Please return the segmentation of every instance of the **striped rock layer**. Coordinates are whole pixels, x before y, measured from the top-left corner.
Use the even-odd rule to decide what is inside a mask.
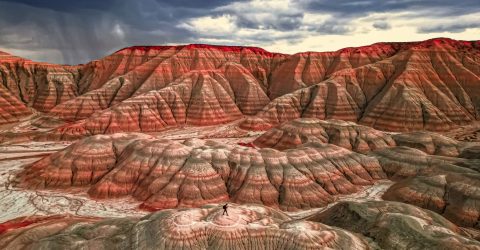
[[[390,178],[397,181],[383,196],[384,199],[398,201],[411,204],[437,212],[458,225],[478,229],[480,224],[480,198],[479,194],[480,188],[480,162],[472,155],[475,151],[478,159],[478,143],[463,143],[437,134],[426,132],[416,132],[414,133],[397,134],[393,136],[399,146],[379,150],[367,153],[377,159],[385,172]]]
[[[320,142],[332,144],[351,150],[362,153],[374,150],[395,146],[395,142],[389,134],[364,126],[351,122],[346,122],[338,120],[322,120],[314,118],[299,118],[283,124],[269,130],[256,139],[253,143],[257,146],[263,148],[267,147],[282,150],[299,146],[308,142]]]
[[[65,121],[67,124],[52,131],[52,138],[77,138],[87,135],[131,131],[158,131],[175,126],[220,124],[250,116],[241,124],[244,129],[263,130],[300,117],[354,121],[377,129],[393,131],[406,131],[421,130],[444,131],[478,120],[480,107],[479,78],[480,74],[479,43],[440,38],[420,42],[404,43],[379,43],[368,46],[344,49],[334,52],[312,52],[289,55],[268,52],[262,49],[250,47],[218,46],[193,44],[184,46],[138,46],[122,49],[109,56],[83,65],[71,66],[38,63],[6,54],[0,54],[0,85],[25,105]]]
[[[80,94],[77,85],[80,78],[80,66],[68,66],[34,62],[29,60],[17,57],[0,51],[0,86],[2,90],[0,98],[5,98],[5,90],[11,95],[17,98],[19,102],[31,107],[40,112],[47,112],[54,107],[59,104],[76,97]]]
[[[391,187],[383,196],[384,199],[397,201],[406,203],[431,210],[440,214],[460,226],[475,228],[480,230],[480,174],[476,173],[456,173],[450,172],[448,173],[434,175],[418,176],[398,182]]]
[[[28,188],[57,188],[86,187],[89,195],[96,198],[114,198],[124,196],[132,196],[143,202],[142,207],[153,210],[180,207],[197,207],[205,204],[230,201],[240,203],[256,203],[287,210],[305,209],[323,206],[333,201],[335,195],[357,192],[361,186],[373,184],[375,180],[381,179],[386,177],[377,160],[334,145],[314,142],[290,150],[280,151],[273,149],[258,149],[236,145],[231,146],[216,142],[191,139],[182,143],[165,139],[161,139],[141,134],[95,135],[79,141],[60,151],[35,162],[18,175],[20,184]]]
[[[2,86],[0,84],[0,125],[17,122],[27,117],[33,113],[25,104],[18,100],[18,99]]]
[[[353,121],[381,130],[394,131],[413,131],[417,130],[446,131],[458,126],[478,120],[480,107],[479,90],[480,75],[478,42],[464,43],[446,39],[434,39],[400,48],[392,56],[369,64],[337,71],[327,79],[278,97],[255,116],[246,120],[241,126],[247,129],[263,130],[290,120],[301,117]]]

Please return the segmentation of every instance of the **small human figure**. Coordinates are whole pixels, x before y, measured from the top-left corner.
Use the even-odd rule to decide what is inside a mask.
[[[224,210],[222,215],[225,215],[225,213],[228,217],[227,207],[228,209],[228,203],[223,206],[223,210]]]

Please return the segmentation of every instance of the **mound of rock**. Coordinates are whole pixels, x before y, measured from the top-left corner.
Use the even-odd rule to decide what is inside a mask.
[[[397,202],[383,201],[372,201],[360,202],[349,201],[338,203],[326,211],[312,216],[308,220],[322,223],[364,235],[372,239],[381,249],[480,249],[480,242],[473,239],[466,233],[458,227],[441,216],[433,212],[410,205]]]
[[[426,153],[432,155],[437,155],[454,157],[458,157],[461,151],[461,147],[463,146],[463,143],[454,139],[435,133],[420,131],[414,132],[397,134],[392,136],[398,146],[404,146],[421,150]]]
[[[480,198],[478,194],[480,190],[480,163],[477,159],[457,158],[450,156],[468,156],[477,146],[460,147],[460,143],[437,135],[421,133],[402,135],[394,135],[397,143],[414,147],[419,149],[402,146],[375,151],[368,154],[377,159],[387,175],[398,182],[389,188],[382,198],[411,204],[437,212],[458,225],[478,228],[480,215]],[[430,155],[425,152],[433,153],[438,155]],[[448,154],[450,157],[443,156]]]
[[[259,149],[237,145],[231,146],[216,142],[191,139],[182,143],[143,135],[114,134],[93,136],[80,141],[31,165],[18,175],[20,184],[28,188],[53,188],[86,187],[90,196],[98,198],[111,198],[129,195],[143,201],[143,208],[158,209],[180,207],[197,207],[204,204],[231,201],[241,203],[257,203],[288,210],[304,209],[323,206],[333,201],[335,195],[356,192],[361,186],[373,184],[375,180],[381,179],[386,177],[377,160],[331,144],[309,143],[297,148],[284,151],[272,149]]]
[[[466,147],[464,148],[459,156],[460,157],[470,159],[480,159],[480,145],[476,145],[474,146]]]
[[[128,99],[116,105],[97,112],[83,121],[61,127],[52,132],[51,137],[63,139],[88,135],[134,131],[151,132],[160,131],[166,128],[188,125],[201,126],[228,123],[242,118],[244,114],[254,114],[270,101],[255,78],[240,66],[230,63],[220,70],[200,71],[194,71],[186,73],[167,86],[159,90],[154,90]]]
[[[430,175],[450,173],[478,173],[480,170],[480,163],[474,159],[468,159],[430,155],[418,149],[402,146],[394,147],[370,152],[367,154],[377,159],[385,172],[389,177],[397,180],[420,175]],[[462,150],[469,149],[468,147]]]
[[[265,147],[274,148],[280,150],[297,147],[299,145],[309,142],[320,142],[333,144],[347,149],[362,153],[374,150],[395,146],[395,142],[392,140],[391,136],[383,132],[364,126],[356,124],[352,122],[348,122],[337,120],[328,120],[324,121],[316,118],[300,118],[283,124],[275,128],[270,129],[253,142],[256,146],[264,148]]]
[[[480,229],[480,174],[462,174],[450,173],[450,174],[427,176],[419,176],[408,179],[395,184],[387,190],[383,197],[385,199],[398,201],[411,204],[434,211],[445,216],[445,217],[458,225]]]
[[[44,187],[65,187],[87,185],[96,183],[100,179],[114,167],[117,159],[128,144],[138,139],[145,139],[150,138],[148,135],[136,133],[128,134],[100,135],[83,139],[82,143],[75,143],[61,151],[55,153],[55,157],[46,157],[38,161],[29,168],[27,172],[34,182],[40,181]],[[36,173],[43,176],[36,180]]]
[[[337,228],[310,221],[294,221],[285,214],[262,206],[232,204],[228,211],[229,215],[222,215],[223,210],[219,207],[207,206],[200,208],[177,210],[165,210],[151,214],[142,218],[126,218],[103,220],[99,221],[68,217],[49,220],[26,227],[10,231],[0,236],[0,248],[6,249],[117,249],[263,249],[372,249],[365,237]]]

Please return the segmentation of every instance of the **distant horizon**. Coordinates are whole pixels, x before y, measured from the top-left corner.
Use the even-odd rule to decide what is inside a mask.
[[[74,64],[69,64],[46,61],[37,60],[13,53],[7,50],[0,47],[0,52],[4,52],[14,56],[20,57],[24,59],[34,61],[32,62],[45,63],[74,66],[86,64],[90,62],[98,60],[126,49],[138,47],[184,47],[194,45],[202,45],[216,47],[235,47],[248,48],[261,49],[268,53],[276,54],[291,55],[302,53],[314,52],[319,53],[327,53],[336,52],[344,49],[351,48],[355,48],[366,47],[382,43],[417,43],[434,40],[441,39],[447,39],[461,42],[462,41],[471,42],[480,41],[480,39],[467,40],[463,39],[458,39],[447,37],[433,37],[426,39],[422,40],[402,41],[379,41],[363,45],[342,47],[334,50],[327,50],[323,51],[319,50],[311,50],[299,51],[292,53],[287,53],[269,50],[265,48],[258,46],[245,45],[235,44],[217,44],[199,43],[177,44],[162,44],[142,45],[138,44],[110,50],[111,51],[104,55],[82,63]]]

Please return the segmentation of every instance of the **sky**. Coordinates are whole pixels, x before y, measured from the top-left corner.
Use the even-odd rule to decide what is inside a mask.
[[[480,0],[254,0],[250,1],[218,0],[61,0],[0,0],[0,50],[19,56],[38,61],[66,64],[78,64],[101,58],[122,48],[135,45],[156,45],[201,43],[225,45],[240,45],[261,47],[272,52],[291,53],[307,51],[331,51],[347,47],[367,45],[377,42],[402,41],[416,41],[439,37],[447,37],[460,40],[480,40]]]

